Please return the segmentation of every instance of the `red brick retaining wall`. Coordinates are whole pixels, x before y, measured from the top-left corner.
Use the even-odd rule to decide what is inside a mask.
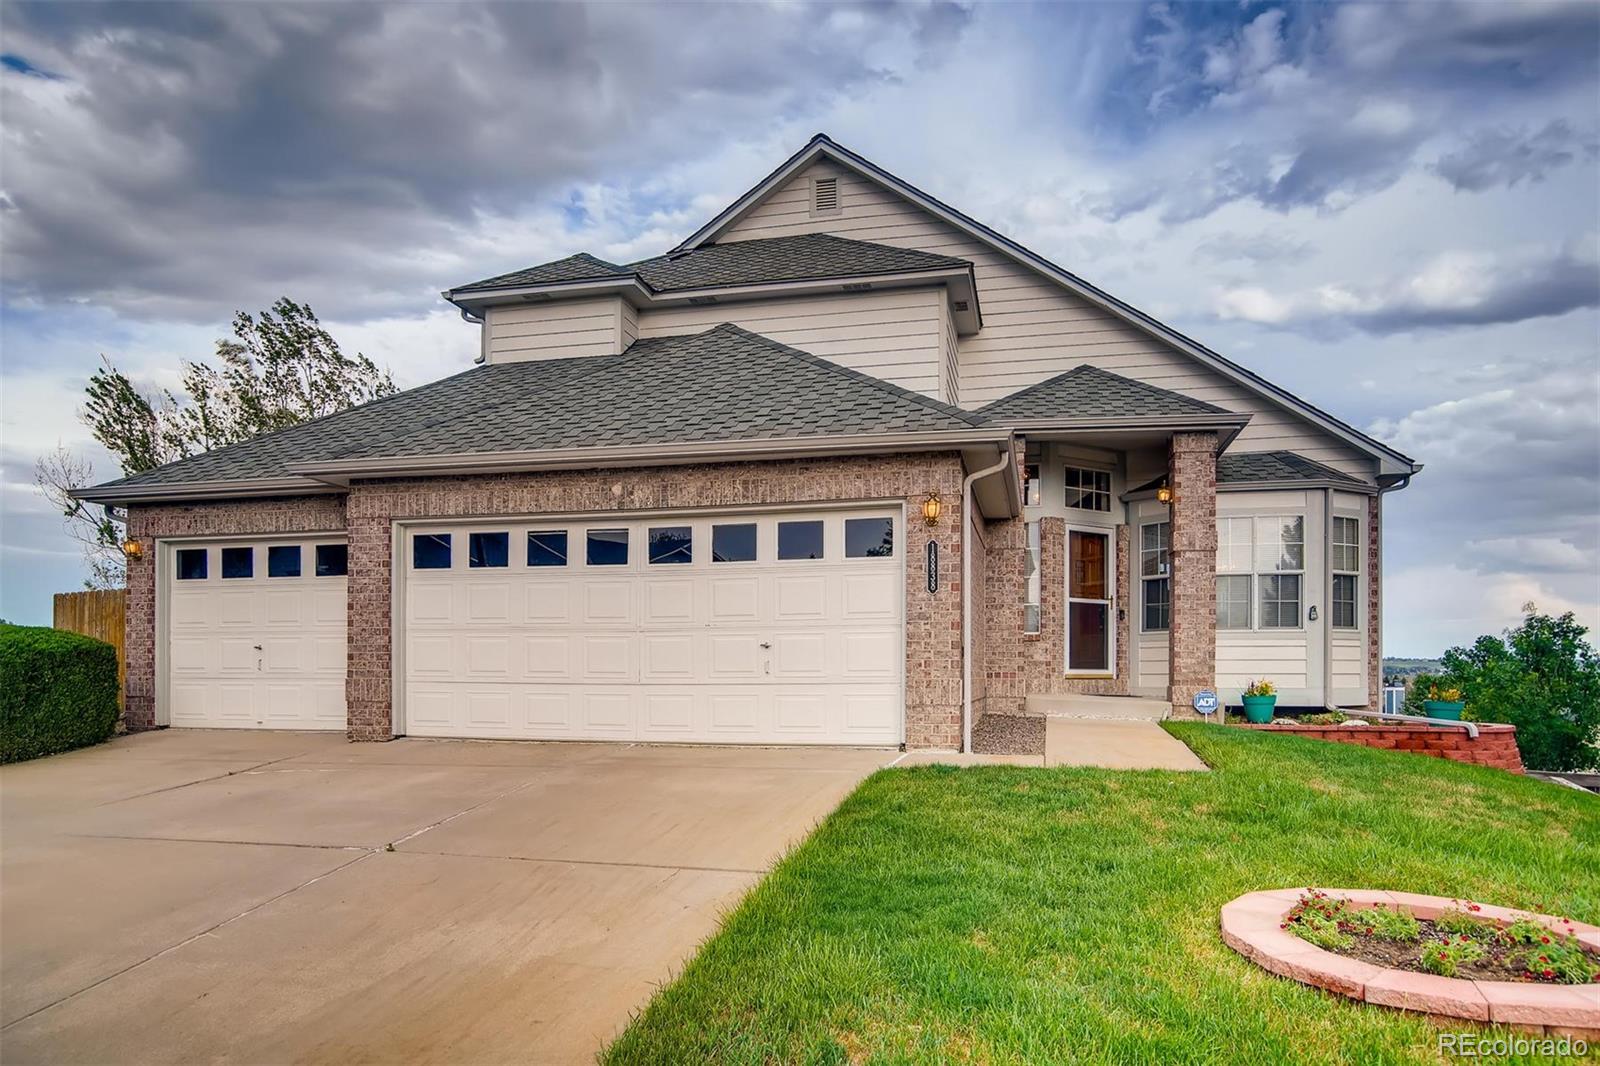
[[[1500,724],[1478,724],[1479,736],[1473,740],[1463,728],[1407,724],[1354,726],[1296,726],[1275,724],[1246,726],[1265,731],[1288,733],[1326,740],[1375,748],[1413,752],[1464,763],[1494,767],[1517,773],[1523,773],[1523,766],[1515,740],[1515,726]]]

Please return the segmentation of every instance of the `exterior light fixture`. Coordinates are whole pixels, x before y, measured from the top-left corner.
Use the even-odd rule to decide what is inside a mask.
[[[1168,505],[1172,503],[1174,496],[1173,492],[1170,486],[1163,484],[1157,488],[1156,497],[1160,503]]]
[[[144,553],[144,549],[142,543],[136,539],[129,539],[122,544],[122,549],[126,558],[130,560],[136,560],[142,558]]]
[[[923,501],[921,511],[927,525],[931,527],[936,525],[943,509],[942,499],[937,492],[929,492]]]

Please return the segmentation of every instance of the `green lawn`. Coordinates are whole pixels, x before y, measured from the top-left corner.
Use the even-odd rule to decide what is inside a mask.
[[[1216,931],[1219,906],[1248,890],[1306,884],[1379,887],[1466,897],[1600,922],[1600,799],[1488,769],[1295,737],[1180,723],[1169,727],[1215,769],[1210,773],[928,767],[882,771],[867,781],[742,903],[676,982],[664,989],[603,1057],[611,1063],[1080,1062],[1437,1062],[1437,1030],[1418,1016],[1358,1005],[1266,974],[1224,947]]]

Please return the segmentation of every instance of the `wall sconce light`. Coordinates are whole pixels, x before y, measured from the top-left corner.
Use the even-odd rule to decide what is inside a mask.
[[[122,547],[125,557],[129,560],[136,560],[142,558],[144,553],[144,549],[142,543],[136,539],[131,539],[124,542]]]
[[[1159,502],[1163,504],[1169,505],[1173,502],[1174,495],[1170,486],[1163,484],[1157,488],[1156,495]]]
[[[942,512],[943,506],[941,496],[936,492],[929,492],[923,501],[921,511],[926,522],[929,527],[935,526]]]

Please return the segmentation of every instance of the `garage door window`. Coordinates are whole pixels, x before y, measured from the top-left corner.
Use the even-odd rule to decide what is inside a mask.
[[[503,568],[508,566],[509,544],[509,534],[504,532],[469,533],[469,568]]]
[[[205,580],[207,576],[207,551],[203,549],[181,549],[176,552],[177,562],[177,576],[179,580]]]
[[[675,526],[673,527],[650,527],[648,547],[650,565],[688,564],[692,562],[692,537],[691,526]]]
[[[347,545],[341,544],[316,545],[315,573],[317,577],[342,576],[347,575]]]
[[[778,522],[778,556],[780,560],[816,560],[824,557],[824,523],[819,521]]]
[[[626,565],[628,561],[628,529],[601,529],[587,531],[586,560],[589,566],[619,566]]]
[[[268,578],[297,578],[301,576],[301,548],[297,545],[276,545],[268,547]]]
[[[757,527],[755,523],[714,524],[712,535],[712,559],[713,563],[746,562],[755,561],[757,557]]]
[[[891,557],[893,553],[893,520],[889,518],[863,518],[859,519],[847,519],[845,523],[845,536],[846,556],[850,558],[868,558]]]
[[[532,567],[566,566],[568,557],[568,536],[566,531],[530,531],[528,535],[527,556],[527,566]]]
[[[221,576],[225,579],[247,579],[253,577],[253,549],[248,547],[221,548]]]
[[[413,538],[413,568],[418,569],[449,569],[451,564],[451,534],[433,534],[431,535],[418,535]]]

